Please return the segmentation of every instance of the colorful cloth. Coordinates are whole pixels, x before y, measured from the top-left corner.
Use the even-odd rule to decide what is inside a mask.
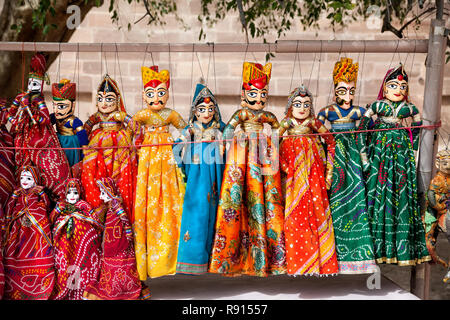
[[[83,166],[81,178],[83,187],[86,192],[86,201],[94,208],[101,206],[101,201],[99,197],[100,191],[96,183],[97,180],[105,177],[109,177],[113,178],[121,196],[125,210],[129,216],[129,220],[133,222],[133,204],[136,186],[136,173],[137,163],[136,154],[132,148],[132,137],[125,127],[129,122],[131,118],[123,111],[116,111],[107,115],[97,112],[91,116],[85,124],[86,131],[89,135],[89,143],[88,147],[93,147],[84,151]],[[96,125],[100,126],[91,133],[91,129]]]
[[[220,111],[214,96],[206,86],[198,83],[195,93],[191,110],[190,123],[181,133],[181,138],[175,142],[187,141],[192,143],[175,145],[174,152],[177,156],[175,149],[184,151],[184,155],[179,164],[183,171],[186,178],[186,192],[184,198],[176,269],[177,273],[194,274],[201,274],[207,272],[214,234],[217,208],[225,161],[220,152],[220,144],[212,141],[220,139],[225,126],[221,119]],[[195,109],[197,104],[205,99],[214,103],[215,113],[212,120],[207,124],[200,122],[195,115]]]
[[[246,108],[236,111],[224,130],[224,139],[230,138],[238,123],[245,130],[234,136],[231,146],[227,154],[227,161],[225,166],[217,214],[216,231],[214,240],[209,272],[232,276],[245,274],[264,277],[270,274],[282,274],[286,272],[286,261],[284,240],[283,212],[280,173],[278,168],[274,168],[278,163],[276,146],[272,143],[271,139],[262,132],[263,124],[268,123],[275,129],[280,125],[273,114],[265,111],[255,112]]]
[[[42,187],[36,186],[27,190],[20,188],[15,190],[11,196],[6,206],[6,225],[4,237],[4,264],[6,280],[4,298],[15,300],[45,300],[49,298],[54,286],[55,278],[53,249],[52,244],[51,227],[47,212],[50,202]]]
[[[280,149],[280,163],[282,169],[286,174],[285,219],[284,225],[286,249],[286,260],[288,275],[330,275],[338,273],[338,264],[336,255],[333,225],[328,198],[325,176],[326,167],[329,163],[328,170],[332,171],[335,145],[334,138],[330,135],[323,136],[327,146],[327,158],[318,138],[313,136],[288,137],[283,140]],[[281,123],[280,138],[286,128],[289,135],[297,135],[313,133],[324,133],[329,132],[319,120],[309,117],[303,120],[287,117]]]
[[[70,116],[69,118],[62,121],[56,119],[54,113],[50,115],[52,124],[56,124],[57,132],[57,136],[63,148],[78,148],[88,145],[88,137],[86,131],[83,127],[83,122],[75,116]],[[80,149],[65,149],[64,151],[71,167],[81,161],[83,157],[83,151]]]
[[[4,291],[5,279],[3,261],[3,237],[4,219],[5,219],[3,210],[0,206],[0,300],[2,300]]]
[[[138,176],[135,203],[135,219],[134,228],[137,265],[140,279],[144,281],[149,277],[153,278],[176,273],[176,266],[181,219],[185,187],[180,168],[176,165],[171,144],[174,140],[169,132],[169,124],[179,129],[185,128],[186,123],[177,112],[168,108],[164,108],[157,112],[152,111],[149,107],[138,112],[133,118],[134,132],[144,131],[143,145],[155,145],[148,147],[141,147],[139,151]]]
[[[106,189],[114,195],[114,198],[104,206],[101,206],[95,210],[97,216],[104,216],[105,221],[102,246],[103,250],[100,263],[100,273],[97,279],[91,282],[85,289],[84,298],[92,300],[133,300],[139,298],[141,291],[141,283],[139,279],[136,267],[136,261],[133,243],[133,236],[131,226],[129,222],[128,217],[122,205],[112,178],[102,178],[98,186]]]
[[[376,269],[376,264],[374,259],[372,233],[371,234],[366,202],[366,191],[364,181],[362,163],[356,143],[356,134],[350,133],[334,134],[336,142],[332,183],[329,193],[331,210],[334,230],[339,268],[339,273],[345,274],[373,273]],[[335,103],[322,109],[317,116],[322,123],[331,122],[331,132],[346,132],[355,130],[355,122],[359,120],[366,110],[362,107],[353,106],[346,110]]]
[[[94,214],[92,207],[86,201],[80,200],[75,204],[70,204],[65,201],[58,202],[50,216],[53,226],[53,242],[55,250],[55,258],[56,280],[55,287],[52,294],[52,299],[57,300],[81,300],[85,288],[92,281],[97,279],[99,271],[100,259],[102,252],[101,246],[102,238],[103,225]],[[71,179],[67,181],[66,190],[70,187],[74,187],[78,189],[81,196],[81,182],[77,179]]]
[[[360,136],[361,150],[363,161],[367,153],[368,175],[366,183],[367,188],[368,208],[371,230],[373,238],[375,258],[378,263],[396,263],[400,265],[414,265],[431,259],[427,250],[425,240],[425,231],[421,220],[419,204],[417,196],[417,184],[415,160],[412,142],[406,130],[388,130],[384,131],[376,131],[371,134],[368,155],[365,144],[365,133]],[[373,102],[362,118],[358,130],[367,130],[369,121],[372,115],[378,115],[373,129],[382,129],[401,128],[401,120],[413,116],[413,126],[421,124],[419,113],[416,107],[412,104],[404,101],[394,103],[386,99]],[[419,134],[419,129],[414,129],[413,134],[414,147],[416,147]]]
[[[14,190],[16,183],[14,173],[14,149],[4,149],[8,147],[10,148],[14,146],[14,140],[12,136],[8,131],[8,130],[0,119],[0,208],[3,208],[8,200],[9,197]]]
[[[21,167],[25,165],[32,165],[38,167],[40,171],[42,180],[42,185],[50,191],[49,196],[52,201],[57,202],[60,197],[64,198],[64,182],[71,177],[71,172],[69,163],[65,154],[61,148],[60,143],[52,126],[49,113],[42,95],[30,95],[25,93],[21,93],[15,98],[12,109],[10,108],[16,119],[10,131],[14,138],[14,146],[22,149],[17,149],[15,153],[15,163],[17,167]],[[32,120],[26,110],[20,108],[28,108],[36,124],[32,124]]]

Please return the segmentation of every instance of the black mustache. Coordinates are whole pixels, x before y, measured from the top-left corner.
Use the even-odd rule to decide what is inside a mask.
[[[251,105],[255,105],[257,101],[256,100],[250,101],[246,98],[245,99],[246,103],[247,103]],[[263,105],[264,107],[265,103],[264,101],[260,101],[261,105]]]
[[[162,105],[163,105],[163,101],[161,100],[156,101],[161,104]],[[156,102],[151,102],[148,104],[152,105]]]
[[[338,97],[336,97],[336,103],[341,106],[342,105],[346,102],[342,99]],[[352,105],[352,100],[350,100],[350,105]]]

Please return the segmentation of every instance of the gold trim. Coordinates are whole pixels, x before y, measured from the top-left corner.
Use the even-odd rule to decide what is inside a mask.
[[[396,264],[400,266],[412,266],[432,260],[430,255],[424,257],[416,259],[410,260],[401,260],[399,261],[396,257],[394,258],[381,257],[376,259],[376,263],[379,264],[385,263],[388,264]]]
[[[246,121],[247,122],[242,123],[241,125],[244,132],[259,132],[263,130],[263,125],[260,123],[258,123]]]

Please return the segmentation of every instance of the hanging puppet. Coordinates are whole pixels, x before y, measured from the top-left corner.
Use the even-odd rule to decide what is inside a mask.
[[[139,151],[138,176],[135,203],[135,246],[138,270],[140,279],[144,281],[149,277],[153,278],[175,273],[181,218],[185,188],[181,172],[175,161],[171,144],[173,139],[169,129],[170,125],[181,130],[187,125],[178,112],[166,107],[169,96],[170,74],[168,70],[159,71],[157,66],[151,67],[142,67],[143,97],[146,107],[138,112],[133,116],[134,134],[138,136],[143,133],[143,145],[153,144],[153,146],[142,146]]]
[[[37,53],[31,58],[31,70],[29,75],[27,92],[21,93],[14,100],[9,111],[10,116],[8,119],[12,124],[10,132],[14,137],[14,145],[17,149],[15,153],[15,165],[19,168],[25,165],[32,165],[37,167],[41,173],[42,185],[49,193],[50,200],[56,202],[60,198],[64,198],[64,183],[71,175],[70,165],[65,154],[61,148],[60,143],[51,123],[49,113],[42,93],[43,89],[46,66],[46,59],[43,54]]]
[[[322,136],[327,146],[327,157],[322,147],[319,136],[300,136],[304,134],[319,133],[329,133],[322,123],[315,118],[313,108],[313,97],[307,88],[301,86],[293,91],[288,100],[285,117],[280,124],[279,135],[281,139],[285,131],[292,137],[288,137],[283,140],[280,147],[280,160],[281,168],[286,175],[285,212],[284,232],[285,236],[287,273],[291,275],[331,275],[339,273],[335,247],[335,239],[327,191],[331,187],[335,144],[335,140],[331,134]]]
[[[53,289],[55,280],[54,261],[50,221],[48,217],[50,202],[40,183],[38,171],[35,167],[25,166],[20,169],[20,187],[13,192],[5,208],[4,253],[4,263],[6,282],[4,295],[7,300],[48,300]]]
[[[103,248],[100,264],[100,273],[97,278],[87,286],[83,295],[85,299],[92,300],[125,300],[148,299],[150,295],[148,288],[141,285],[137,271],[135,254],[133,244],[133,231],[127,215],[122,204],[122,200],[111,177],[99,179],[97,183],[100,190],[100,197],[104,204],[96,210],[98,216],[104,216],[104,228],[102,248]],[[141,290],[145,291],[141,295]]]
[[[69,179],[66,183],[65,193],[66,197],[64,201],[58,202],[55,208],[50,215],[53,227],[53,241],[55,253],[55,262],[56,280],[55,287],[52,294],[52,299],[57,300],[81,300],[85,288],[92,281],[98,278],[100,258],[102,253],[101,245],[102,239],[103,224],[94,213],[92,208],[88,203],[81,199],[82,193],[81,182],[77,179]]]
[[[366,194],[361,161],[356,143],[356,134],[351,133],[333,134],[336,141],[334,164],[331,187],[329,191],[329,198],[334,230],[339,270],[340,274],[348,274],[371,273],[377,271],[373,251],[373,245],[366,205]],[[322,109],[318,115],[318,119],[323,123],[330,121],[332,132],[347,132],[356,130],[356,123],[366,111],[363,107],[353,105],[357,81],[358,63],[353,63],[352,59],[342,58],[335,65],[333,72],[334,96],[334,103]]]
[[[366,180],[368,210],[374,245],[374,252],[377,263],[394,263],[402,266],[409,265],[415,265],[431,259],[425,243],[425,231],[422,223],[417,195],[417,183],[414,150],[417,150],[420,129],[407,130],[402,128],[402,119],[412,118],[412,126],[418,126],[422,124],[419,112],[415,105],[408,101],[408,77],[402,65],[388,71],[384,79],[378,96],[378,100],[371,104],[360,121],[359,130],[367,130],[372,116],[378,116],[373,129],[396,129],[371,132],[370,138],[366,140],[366,134],[360,134],[361,156],[364,168],[368,175]],[[365,142],[370,140],[368,151]]]
[[[16,180],[14,174],[15,167],[14,158],[14,141],[13,137],[9,132],[6,126],[7,122],[8,113],[6,105],[7,105],[7,101],[3,99],[0,99],[0,208],[3,208],[12,192],[13,192],[16,185]]]
[[[425,206],[426,210],[423,218],[426,229],[426,240],[427,248],[434,262],[442,265],[449,269],[443,280],[446,283],[450,283],[450,261],[446,261],[437,254],[436,249],[436,244],[439,232],[445,233],[449,242],[450,240],[450,216],[449,212],[450,202],[450,150],[444,150],[437,153],[436,158],[436,166],[438,171],[430,183],[426,198],[427,202]]]
[[[131,222],[133,219],[133,205],[136,183],[136,170],[137,162],[136,155],[132,146],[132,138],[126,128],[131,120],[131,117],[127,115],[122,96],[116,81],[109,77],[109,75],[105,75],[98,88],[97,93],[96,104],[98,111],[89,117],[89,119],[85,122],[84,127],[89,137],[88,149],[84,150],[83,166],[82,170],[81,179],[83,187],[86,193],[86,201],[94,208],[98,207],[101,203],[99,196],[100,190],[95,182],[102,177],[112,177],[123,200],[123,204]]]
[[[82,121],[74,115],[76,94],[76,84],[69,81],[71,80],[63,79],[58,83],[52,83],[52,91],[54,111],[50,116],[51,118],[52,124],[56,124],[58,138],[62,147],[65,148],[79,148],[88,144],[88,138],[85,130]],[[82,158],[82,149],[66,149],[64,151],[71,167],[77,164]]]
[[[277,147],[271,139],[262,132],[265,123],[271,126],[273,130],[278,128],[279,124],[275,116],[264,109],[268,99],[268,88],[271,72],[271,62],[263,66],[259,64],[244,62],[243,67],[243,82],[241,94],[241,109],[235,112],[224,130],[223,139],[233,139],[230,148],[227,152],[227,159],[224,172],[217,215],[216,229],[209,272],[232,276],[245,274],[264,277],[270,274],[282,274],[286,272],[283,219],[284,211],[282,203],[281,182],[277,156]],[[233,134],[237,125],[240,125],[243,131]]]
[[[214,140],[220,140],[225,125],[222,121],[218,104],[215,97],[208,87],[199,83],[196,87],[190,112],[189,123],[181,133],[181,138],[175,142],[190,142],[186,144],[176,144],[173,152],[177,156],[180,150],[184,152],[180,165],[186,177],[186,191],[183,204],[176,273],[195,274],[201,274],[207,272],[209,259],[211,251],[215,225],[218,201],[224,166],[224,158],[220,150],[220,144]]]

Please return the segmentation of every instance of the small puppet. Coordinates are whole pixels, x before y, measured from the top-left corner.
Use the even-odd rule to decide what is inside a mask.
[[[52,243],[51,226],[48,215],[50,203],[44,189],[41,185],[38,171],[35,167],[25,166],[20,169],[20,187],[13,192],[5,208],[5,223],[3,248],[5,275],[6,280],[4,298],[8,300],[48,300],[53,289],[55,280],[54,261],[54,252]]]
[[[447,237],[447,238],[450,243],[450,216],[449,212],[450,202],[450,150],[444,150],[437,153],[436,158],[436,166],[438,171],[431,181],[426,197],[426,210],[423,219],[425,225],[426,231],[425,237],[428,250],[434,262],[442,265],[449,269],[443,280],[446,283],[450,283],[450,261],[446,261],[437,254],[436,249],[436,243],[439,232],[443,232]]]
[[[100,190],[100,199],[105,203],[96,210],[98,216],[104,216],[104,227],[102,247],[102,253],[100,263],[100,272],[96,280],[92,281],[86,288],[83,297],[88,300],[137,300],[144,295],[140,292],[144,289],[147,290],[145,294],[147,299],[149,296],[148,288],[141,285],[137,271],[135,254],[133,246],[133,231],[127,215],[122,204],[122,200],[119,195],[118,191],[112,178],[108,177],[97,180],[97,184]]]
[[[63,148],[79,148],[88,144],[88,138],[85,130],[82,121],[74,115],[76,101],[76,84],[66,79],[61,79],[59,83],[52,83],[52,90],[54,113],[50,114],[52,124],[56,125],[58,138]],[[83,154],[81,149],[66,149],[64,151],[71,167],[78,163],[82,158]]]
[[[59,201],[50,215],[53,227],[53,241],[55,253],[55,264],[56,278],[55,287],[52,294],[52,299],[57,300],[81,300],[85,288],[92,281],[98,278],[100,258],[102,253],[101,245],[102,241],[103,222],[99,221],[99,217],[95,215],[91,206],[81,198],[83,194],[82,190],[81,183],[78,179],[69,179],[66,183],[65,193],[66,197],[64,201]]]

